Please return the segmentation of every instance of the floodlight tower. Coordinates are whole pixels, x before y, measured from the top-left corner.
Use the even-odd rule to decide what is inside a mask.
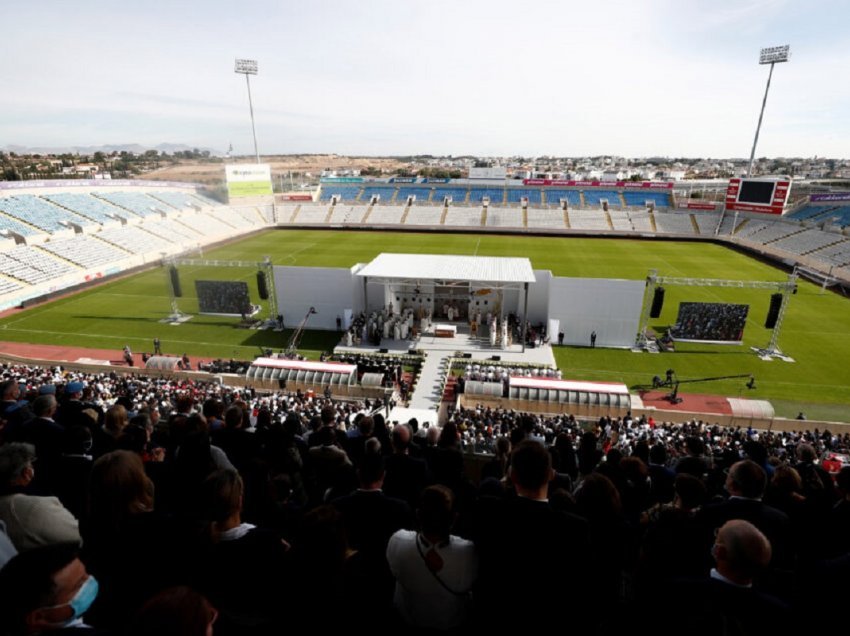
[[[770,70],[756,131],[747,172],[747,177],[751,177],[754,162],[754,158],[764,111],[774,67],[775,63],[782,63],[788,61],[790,54],[790,45],[779,46],[761,49],[759,61],[760,65],[770,64]]]
[[[235,72],[238,74],[244,74],[246,78],[246,82],[248,94],[253,137],[256,160],[259,165],[260,157],[258,151],[257,140],[254,119],[249,76],[258,74],[258,64],[256,60],[244,59],[235,59]]]

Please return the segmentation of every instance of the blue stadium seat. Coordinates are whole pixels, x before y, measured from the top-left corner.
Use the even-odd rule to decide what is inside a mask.
[[[652,201],[656,208],[665,208],[670,207],[670,196],[666,193],[642,191],[632,191],[626,190],[623,194],[625,199],[626,205],[630,207],[644,207],[647,201]]]
[[[431,188],[429,187],[425,188],[401,187],[398,191],[396,198],[396,203],[405,205],[409,196],[415,196],[417,204],[418,203],[428,202],[431,194]]]
[[[469,191],[467,188],[447,187],[437,187],[434,191],[431,202],[442,204],[444,197],[448,196],[452,197],[454,203],[464,202]]]
[[[141,217],[146,217],[153,216],[157,214],[154,208],[167,210],[167,207],[161,202],[143,193],[135,192],[97,192],[96,196],[133,213]]]
[[[545,189],[546,203],[549,205],[559,205],[561,199],[567,199],[569,207],[576,207],[581,204],[580,193],[578,190],[550,189]]]
[[[835,210],[839,206],[831,205],[817,205],[809,204],[789,215],[788,218],[799,220],[814,220],[815,218]]]
[[[602,199],[607,199],[609,207],[621,207],[621,204],[618,191],[609,190],[597,190],[584,190],[585,201],[588,206],[595,207],[600,207]]]
[[[340,201],[354,201],[357,197],[360,191],[360,186],[323,186],[320,198],[321,201],[329,201],[334,196],[339,196]]]
[[[387,204],[391,202],[396,190],[396,187],[370,187],[368,186],[363,188],[363,193],[360,199],[361,202],[368,204],[371,200],[371,196],[380,196],[380,203]]]
[[[481,203],[484,197],[489,197],[490,203],[495,205],[503,203],[504,195],[504,188],[471,188],[469,203]]]
[[[89,221],[67,210],[52,204],[34,195],[24,194],[0,199],[0,209],[7,214],[49,233],[53,233],[68,229],[64,222],[69,222],[89,224]]]
[[[111,204],[88,194],[76,193],[54,193],[43,197],[52,202],[69,209],[78,214],[101,224],[115,220],[114,215],[119,214],[124,211]]]
[[[507,189],[507,204],[516,204],[521,203],[523,197],[528,198],[529,205],[535,206],[542,204],[542,194],[540,190]]]

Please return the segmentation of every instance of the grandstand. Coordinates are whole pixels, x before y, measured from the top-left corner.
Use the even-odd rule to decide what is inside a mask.
[[[666,193],[624,190],[623,195],[626,206],[631,207],[646,207],[647,202],[651,202],[656,208],[666,208],[671,206],[670,196]]]
[[[150,196],[160,201],[177,210],[191,209],[199,203],[193,201],[191,195],[187,193],[164,191],[158,191],[156,192],[151,192]]]
[[[320,205],[318,206],[313,206],[301,205],[296,218],[298,223],[312,223],[316,224],[321,223],[325,223],[329,214],[329,207]]]
[[[564,222],[564,212],[559,209],[555,210],[547,209],[537,209],[529,207],[527,213],[527,227],[532,228],[540,228],[564,230],[566,226]]]
[[[406,217],[405,225],[418,225],[425,226],[440,225],[444,212],[444,208],[435,206],[412,206],[409,210]]]
[[[478,207],[465,207],[457,208],[453,206],[449,206],[443,225],[452,226],[456,226],[477,227],[482,225],[482,208]]]
[[[608,212],[611,220],[612,229],[616,231],[633,231],[633,226],[628,212],[624,210],[612,210]]]
[[[79,268],[124,268],[270,225],[258,207],[227,207],[187,188],[139,189],[101,186],[90,191],[24,191],[0,199],[0,229],[7,242],[0,252],[41,256],[42,269],[9,257],[3,261],[8,271],[0,270],[4,283],[3,305],[13,301],[14,294],[37,294],[42,286],[75,274]],[[283,203],[275,207],[278,225],[324,227],[347,225],[410,228],[490,228],[494,230],[539,231],[565,233],[637,233],[643,236],[696,236],[714,239],[720,216],[718,212],[672,210],[668,192],[590,187],[495,187],[452,183],[438,186],[324,185],[318,203]],[[740,213],[736,232],[732,232],[735,216],[727,212],[719,228],[718,239],[728,239],[785,257],[799,258],[809,267],[836,268],[840,276],[850,264],[847,238],[839,233],[807,226],[843,216],[850,206],[810,202],[785,218]],[[569,201],[568,212],[556,208],[561,198]],[[416,205],[409,208],[405,205],[409,195],[417,196]],[[332,195],[342,199],[335,207],[326,204]],[[598,209],[602,198],[609,200],[609,211]],[[440,204],[446,195],[454,200],[447,209]],[[655,212],[646,211],[645,202],[653,201]],[[376,205],[367,205],[374,195],[380,195]],[[488,209],[481,206],[486,196],[491,201]],[[530,206],[524,211],[520,205],[527,199]]]
[[[96,235],[98,239],[108,242],[133,254],[140,254],[170,251],[175,247],[175,243],[149,231],[135,226],[124,228],[113,228],[103,229]]]
[[[491,205],[500,205],[504,202],[505,192],[504,188],[470,188],[469,203],[472,204],[480,204],[486,198],[488,198]]]
[[[385,204],[389,204],[392,203],[396,193],[396,187],[380,187],[368,186],[363,189],[363,193],[359,196],[358,200],[366,204],[370,203],[373,197],[378,197],[378,201]]]
[[[379,225],[384,224],[397,225],[401,223],[406,206],[400,205],[394,206],[374,206],[368,215],[368,219],[364,218],[363,222],[368,221],[369,224]]]
[[[0,199],[0,210],[21,221],[37,227],[45,232],[53,234],[70,231],[69,223],[76,223],[82,225],[92,225],[92,221],[56,206],[38,197],[28,194],[24,194]]]
[[[228,224],[212,214],[185,214],[174,220],[175,226],[184,226],[202,236],[213,238],[226,236],[231,233],[233,229],[233,225]],[[233,215],[239,218],[243,218],[238,215]]]
[[[334,197],[338,197],[339,200],[343,202],[352,202],[358,199],[362,189],[358,186],[330,186],[326,185],[322,187],[320,198],[321,201],[329,201]]]
[[[527,199],[528,205],[529,207],[534,206],[539,207],[542,203],[542,191],[539,189],[516,189],[508,188],[506,191],[506,204],[517,204],[521,203],[523,199]]]
[[[120,222],[116,217],[124,211],[109,203],[88,194],[59,192],[45,195],[45,199],[81,216],[103,225]]]
[[[572,229],[598,231],[606,231],[611,229],[606,216],[601,210],[568,210],[569,225]]]
[[[696,233],[693,221],[690,214],[680,213],[672,213],[656,212],[654,216],[656,231],[660,233],[670,233],[692,235]]]
[[[466,202],[469,191],[467,188],[454,187],[436,187],[430,200],[435,204],[441,204],[446,197],[450,197],[454,205],[461,204]]]
[[[11,250],[0,254],[0,270],[4,275],[32,285],[43,283],[68,273],[73,272],[76,268],[71,264],[54,258],[37,248],[26,246],[17,246]]]
[[[0,231],[5,230],[18,234],[25,237],[30,236],[34,236],[41,233],[39,229],[33,226],[24,223],[8,215],[4,214],[0,210]]]
[[[522,210],[514,208],[496,208],[490,207],[487,212],[486,221],[486,226],[497,227],[507,227],[520,228],[524,226],[523,219],[523,214]]]
[[[108,267],[110,273],[158,259],[164,254],[174,254],[208,243],[221,240],[268,225],[258,209],[224,206],[186,188],[144,190],[109,184],[94,188],[89,192],[64,192],[65,183],[59,182],[49,191],[22,192],[0,198],[0,237],[13,237],[0,241],[0,307],[8,307],[19,299],[29,299],[102,275],[101,268]]]
[[[361,223],[362,220],[368,209],[366,206],[352,206],[340,204],[334,206],[329,222],[330,224],[346,224]]]
[[[43,249],[61,258],[85,268],[94,268],[109,264],[115,264],[127,258],[128,251],[112,246],[106,242],[88,235],[78,235],[72,238],[51,240],[43,245]]]
[[[593,189],[585,189],[583,193],[586,205],[589,207],[596,207],[601,206],[603,200],[607,200],[609,207],[621,207],[621,201],[619,193],[613,190]]]
[[[166,210],[170,207],[165,205],[161,202],[142,192],[126,191],[105,191],[94,193],[94,195],[140,217],[149,217],[157,214],[157,210]]]
[[[400,187],[397,193],[395,201],[399,204],[406,204],[408,197],[415,196],[415,204],[424,204],[429,202],[431,194],[431,188],[417,187]],[[382,201],[382,203],[389,203],[386,201]]]
[[[546,188],[542,192],[546,200],[546,204],[560,206],[562,199],[567,201],[569,207],[579,207],[582,205],[581,192],[577,190],[566,190],[562,189]]]

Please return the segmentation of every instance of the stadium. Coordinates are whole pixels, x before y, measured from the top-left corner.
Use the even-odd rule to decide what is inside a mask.
[[[618,173],[604,157],[591,169],[547,155],[507,167],[484,153],[447,178],[434,173],[459,161],[425,155],[417,175],[400,155],[369,158],[393,169],[326,170],[287,190],[275,154],[260,155],[251,90],[258,61],[236,58],[234,71],[245,76],[254,152],[213,157],[196,149],[161,173],[159,150],[115,151],[101,165],[146,166],[135,178],[114,178],[68,153],[0,151],[0,285],[0,636],[82,631],[90,634],[264,636],[298,628],[408,634],[552,631],[561,620],[575,634],[622,634],[640,621],[657,633],[770,635],[810,629],[812,612],[841,605],[850,561],[850,187],[833,159],[830,178],[800,176],[794,160],[754,160],[774,64],[788,61],[788,46],[762,49],[760,63],[771,65],[750,161],[714,162],[723,177],[673,176],[667,168]],[[623,134],[604,103],[608,95],[632,97],[668,90],[692,110],[688,86],[646,82],[643,73],[605,69],[605,47],[593,40],[594,72],[569,71],[566,82],[513,64],[503,44],[489,61],[463,46],[476,29],[514,39],[521,30],[494,29],[493,11],[433,8],[401,23],[408,41],[393,71],[334,46],[368,49],[386,36],[373,27],[393,21],[365,6],[333,16],[309,6],[272,9],[247,42],[285,42],[282,66],[304,113],[264,107],[257,114],[290,127],[286,145],[368,140],[370,153],[389,138],[516,143],[515,131],[487,109],[523,82],[586,105],[570,125],[600,146]],[[156,105],[148,126],[172,131],[194,118],[227,130],[233,113],[186,75],[157,79],[168,93],[151,99],[144,88],[93,94],[93,99],[133,102],[122,117]],[[652,30],[625,6],[610,16],[605,40],[640,63]],[[698,51],[703,27],[716,39],[754,11],[747,5],[681,28]],[[551,133],[526,119],[561,119],[558,110],[523,95],[524,109],[513,123],[522,141]],[[81,111],[105,129],[116,124],[105,105],[85,110],[54,76],[67,124]],[[152,48],[139,63],[132,29],[119,33],[141,88],[159,56]],[[438,18],[430,54],[444,61],[430,68],[416,50],[417,27]],[[217,20],[173,6],[170,24],[208,25],[221,49]],[[712,93],[712,121],[687,124],[704,139],[732,116]],[[182,54],[201,81],[209,81],[188,47],[167,58],[170,71]],[[15,109],[23,129],[64,133]],[[294,31],[270,32],[271,15],[303,28],[308,44]],[[160,38],[147,9],[135,18],[146,39]],[[421,101],[446,121],[439,133],[415,106]],[[125,87],[123,75],[102,56],[103,76]],[[477,86],[479,111],[456,117]],[[621,117],[634,123],[647,113],[635,104]],[[577,7],[564,26],[591,24]],[[646,126],[653,141],[672,136],[664,127]],[[403,92],[398,115],[381,109]],[[365,105],[380,127],[352,114]],[[582,30],[565,32],[582,54]],[[317,41],[333,53],[316,64]],[[708,86],[711,73],[685,72]],[[509,22],[527,23],[513,6]],[[315,92],[314,73],[329,89]]]
[[[558,276],[642,281],[651,274],[689,279],[690,286],[668,288],[674,302],[642,328],[663,332],[675,323],[675,301],[746,302],[752,307],[742,343],[721,346],[681,342],[673,355],[646,355],[623,350],[636,340],[641,325],[632,320],[613,349],[601,341],[598,352],[583,346],[551,347],[554,365],[571,380],[619,382],[638,388],[671,366],[682,380],[694,380],[686,392],[770,401],[778,420],[804,412],[811,420],[838,421],[846,419],[850,380],[837,352],[843,352],[847,310],[842,291],[850,278],[850,241],[842,231],[850,222],[850,206],[836,194],[803,196],[781,215],[727,209],[726,204],[675,200],[670,184],[659,182],[564,183],[481,185],[469,179],[434,183],[392,179],[338,183],[330,177],[302,202],[284,196],[235,198],[226,204],[205,196],[203,188],[186,183],[104,181],[35,183],[7,182],[0,203],[5,238],[2,307],[9,310],[0,323],[8,349],[24,345],[70,345],[102,351],[78,358],[97,358],[127,345],[140,354],[151,350],[156,336],[170,354],[251,361],[262,349],[284,350],[308,307],[329,302],[297,269],[284,270],[284,279],[305,281],[301,296],[277,288],[271,303],[260,297],[256,275],[266,257],[273,267],[351,268],[384,252],[529,257],[535,270],[549,270]],[[263,318],[283,316],[287,331],[240,329],[239,310],[227,316],[199,312],[191,281],[200,278],[248,281],[251,303],[263,307]],[[334,322],[347,309],[360,314],[347,289],[348,299],[310,318],[300,336],[299,354],[314,360],[343,342]],[[760,360],[750,347],[767,349],[775,330],[764,327],[771,296],[793,271],[796,277],[774,346],[794,362]],[[183,278],[186,296],[177,303],[166,271],[172,261],[188,263],[174,268]],[[614,312],[582,317],[586,334],[566,343],[578,346]],[[162,326],[176,305],[196,317],[178,325]],[[400,350],[417,349],[417,340],[384,344]],[[534,323],[546,323],[546,311],[528,316]],[[707,287],[704,280],[729,281],[724,287]],[[523,313],[516,300],[504,313]],[[752,283],[764,283],[765,288],[734,289]],[[743,376],[700,383],[696,379]],[[744,387],[750,375],[756,380],[754,389]],[[630,314],[640,314],[643,297]],[[500,346],[484,357],[500,354]]]

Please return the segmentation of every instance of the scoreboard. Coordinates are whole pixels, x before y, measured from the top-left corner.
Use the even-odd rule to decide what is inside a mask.
[[[789,198],[791,186],[791,180],[787,177],[765,177],[763,178],[734,178],[730,180],[727,190],[725,202],[726,209],[732,211],[755,212],[782,215]]]

